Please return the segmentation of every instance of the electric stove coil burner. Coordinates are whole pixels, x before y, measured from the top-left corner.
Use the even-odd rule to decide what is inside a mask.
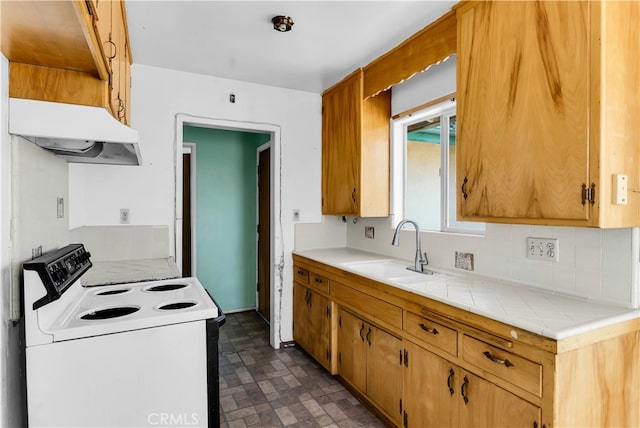
[[[185,288],[189,286],[189,284],[181,283],[171,283],[167,284],[153,285],[144,288],[144,291],[153,292],[157,292],[170,291],[177,290]]]
[[[102,320],[122,317],[137,312],[141,308],[138,306],[121,306],[117,307],[111,307],[100,309],[91,310],[86,312],[82,315],[80,315],[80,319],[85,320]]]
[[[189,308],[194,306],[198,303],[194,301],[178,301],[180,302],[175,302],[164,304],[158,307],[159,310],[177,310]]]
[[[96,293],[95,294],[99,296],[103,296],[116,295],[126,293],[131,291],[131,289],[129,288],[118,288],[116,289],[107,290],[103,291],[100,291]]]

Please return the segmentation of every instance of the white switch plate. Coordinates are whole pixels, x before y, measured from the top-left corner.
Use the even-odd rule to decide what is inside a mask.
[[[527,249],[527,258],[538,260],[559,262],[559,240],[554,238],[537,238],[529,237],[526,239]]]
[[[613,174],[613,203],[617,205],[626,205],[628,200],[628,179],[627,175],[623,174]]]

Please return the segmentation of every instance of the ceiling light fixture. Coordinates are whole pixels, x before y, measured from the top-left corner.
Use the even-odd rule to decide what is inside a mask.
[[[274,30],[281,32],[286,32],[291,30],[294,23],[292,19],[288,16],[280,15],[272,18],[272,21]]]

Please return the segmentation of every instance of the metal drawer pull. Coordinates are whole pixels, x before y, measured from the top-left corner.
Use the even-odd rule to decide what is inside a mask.
[[[454,390],[452,386],[452,381],[455,374],[454,370],[451,368],[450,367],[449,375],[447,379],[447,385],[449,389],[451,396],[453,396],[454,392]]]
[[[299,275],[303,275],[304,273],[304,271],[300,269],[297,271],[298,276]]]
[[[486,350],[483,354],[490,360],[495,363],[505,365],[507,368],[515,365],[509,361],[506,359],[502,360],[492,356],[491,352]]]
[[[469,384],[469,380],[467,376],[465,376],[463,380],[463,383],[461,387],[461,396],[462,396],[466,406],[467,402],[468,404],[469,399],[467,395],[467,389]]]
[[[431,328],[427,327],[424,323],[420,323],[420,327],[425,331],[434,335],[438,335],[439,333],[437,329],[435,328]]]
[[[316,277],[315,280],[316,283],[321,283],[324,281],[320,278]]]
[[[364,340],[365,340],[363,335],[363,331],[365,327],[364,324],[361,324],[361,327],[359,333],[360,336],[362,341],[364,342]]]

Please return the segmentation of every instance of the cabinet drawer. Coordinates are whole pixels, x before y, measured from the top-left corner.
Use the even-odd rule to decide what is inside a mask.
[[[308,270],[300,268],[301,267],[295,266],[294,267],[294,281],[295,281],[302,284],[307,285],[309,284],[309,274]]]
[[[312,272],[309,275],[309,285],[316,289],[325,293],[329,293],[329,279],[322,276],[316,274]]]
[[[540,397],[542,396],[542,365],[485,343],[465,335],[463,338],[463,357],[464,361],[468,362],[524,390],[534,394]]]
[[[339,283],[332,281],[331,289],[331,293],[338,302],[355,309],[361,313],[366,314],[366,318],[388,324],[390,326],[400,329],[402,328],[402,309],[396,306]]]
[[[408,333],[420,339],[426,343],[434,346],[454,356],[457,356],[457,331],[427,318],[422,317],[406,311],[404,330]]]

